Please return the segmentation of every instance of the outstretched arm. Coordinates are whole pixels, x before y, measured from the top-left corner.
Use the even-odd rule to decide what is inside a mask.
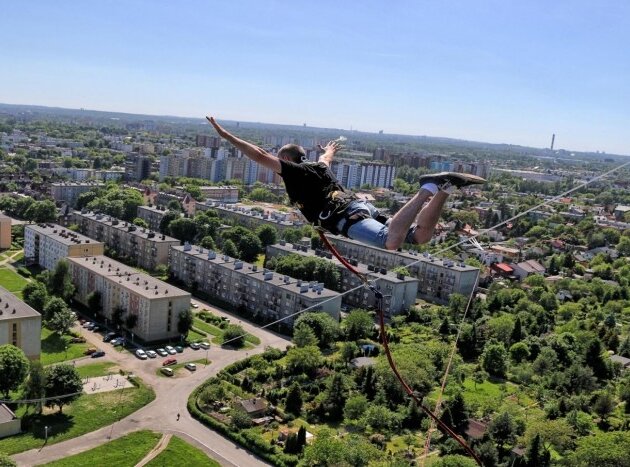
[[[340,145],[335,141],[330,141],[325,147],[319,146],[320,151],[321,150],[325,152],[319,157],[318,161],[323,163],[330,167],[330,165],[336,153],[340,149]]]
[[[281,173],[281,166],[278,158],[267,152],[261,148],[245,141],[233,135],[220,126],[213,117],[206,117],[220,136],[228,141],[245,154],[250,159],[277,173]]]

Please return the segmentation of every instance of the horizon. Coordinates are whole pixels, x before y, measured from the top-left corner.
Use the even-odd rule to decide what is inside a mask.
[[[455,1],[438,5],[404,2],[391,6],[369,1],[359,10],[327,0],[315,5],[288,6],[278,1],[210,5],[192,0],[184,6],[138,0],[119,6],[86,4],[77,9],[74,2],[11,4],[5,6],[6,27],[0,30],[8,72],[0,75],[0,101],[15,104],[187,118],[210,114],[221,120],[356,130],[361,132],[424,136],[548,149],[552,134],[556,134],[556,146],[571,151],[630,155],[630,143],[624,123],[630,119],[630,65],[624,45],[630,41],[630,6],[613,2],[532,2],[526,5],[509,5],[493,0],[473,5]]]

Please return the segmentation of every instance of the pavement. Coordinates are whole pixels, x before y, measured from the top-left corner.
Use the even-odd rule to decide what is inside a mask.
[[[241,325],[246,331],[257,336],[261,340],[261,344],[247,351],[226,349],[214,345],[208,350],[195,350],[188,348],[175,356],[179,363],[207,358],[212,362],[208,365],[198,364],[195,373],[180,368],[175,378],[159,376],[157,372],[166,356],[141,361],[132,352],[118,352],[110,344],[102,342],[102,335],[78,327],[74,328],[81,333],[92,346],[105,350],[106,356],[96,361],[108,360],[135,374],[155,391],[156,397],[154,401],[116,423],[87,434],[62,442],[48,445],[12,456],[19,466],[30,466],[43,464],[88,450],[134,431],[145,429],[167,434],[175,434],[203,451],[222,465],[230,467],[252,467],[269,465],[246,450],[191,417],[187,409],[188,396],[195,388],[227,366],[250,355],[261,353],[269,346],[284,349],[292,342],[286,337],[260,328],[251,322],[230,314],[200,300],[192,299],[198,305],[197,312],[206,309],[218,315],[229,317],[232,323]]]

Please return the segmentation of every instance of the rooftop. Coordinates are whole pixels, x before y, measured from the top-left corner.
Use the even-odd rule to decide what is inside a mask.
[[[39,313],[27,304],[5,289],[0,286],[0,320],[17,319],[42,316]]]
[[[14,420],[16,417],[14,413],[4,404],[0,404],[0,424],[1,424]]]
[[[88,182],[74,182],[69,181],[65,182],[57,182],[51,183],[51,186],[58,187],[89,187],[101,186],[105,185],[101,182],[92,181]]]
[[[538,262],[534,260],[528,260],[517,264],[517,266],[526,272],[531,273],[543,273],[545,272],[545,268]]]
[[[139,227],[131,223],[99,213],[89,212],[83,212],[75,211],[75,215],[83,218],[92,220],[112,227],[120,231],[155,242],[175,242],[180,243],[180,241],[174,238],[153,231],[149,229]]]
[[[65,245],[84,244],[97,244],[102,243],[76,232],[67,229],[57,224],[28,224],[25,229],[36,231],[34,232],[45,236]]]
[[[190,296],[189,293],[144,273],[138,271],[131,267],[102,255],[80,258],[69,257],[67,260],[91,271],[98,275],[105,277],[117,282],[130,291],[150,299],[154,298],[175,297]]]

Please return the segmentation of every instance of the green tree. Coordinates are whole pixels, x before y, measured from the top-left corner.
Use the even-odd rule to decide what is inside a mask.
[[[317,346],[307,346],[300,348],[296,347],[288,350],[286,357],[286,364],[287,368],[291,373],[296,374],[304,373],[311,374],[322,364],[322,357],[321,352]]]
[[[532,444],[534,438],[538,437],[543,448],[550,452],[552,447],[559,452],[563,452],[571,444],[574,433],[570,425],[563,419],[556,419],[554,420],[548,420],[530,421],[525,432],[524,437],[525,442],[528,446]]]
[[[476,467],[477,463],[472,459],[463,455],[455,454],[450,454],[452,455],[447,455],[440,458],[432,465],[435,467]]]
[[[216,243],[213,237],[209,235],[203,237],[199,243],[203,248],[206,248],[210,250],[216,250]]]
[[[473,374],[473,380],[475,388],[476,391],[477,387],[477,384],[483,384],[485,380],[486,380],[488,376],[487,372],[480,368],[478,368]]]
[[[374,319],[370,313],[365,310],[359,309],[354,309],[346,317],[342,324],[346,337],[350,340],[357,340],[370,337],[374,332]]]
[[[593,411],[599,415],[604,422],[612,413],[615,407],[615,401],[613,396],[607,391],[602,391],[597,397],[593,405]]]
[[[64,303],[64,307],[61,308],[53,313],[47,321],[47,327],[54,331],[60,335],[67,334],[75,322],[75,316],[73,312]],[[47,311],[50,313],[50,310]]]
[[[51,398],[46,401],[46,405],[50,407],[57,406],[59,410],[61,414],[63,406],[69,404],[80,397],[83,387],[82,381],[77,371],[73,366],[66,364],[59,364],[45,368],[45,391],[47,398]]]
[[[238,325],[230,324],[224,329],[223,334],[223,343],[235,348],[242,348],[245,344],[245,340],[246,332],[242,327]]]
[[[350,361],[358,355],[359,351],[359,346],[354,342],[343,342],[341,345],[340,353],[343,360],[347,365]]]
[[[528,444],[526,455],[526,467],[546,467],[550,465],[550,455],[548,451],[543,448],[540,435],[536,434],[531,440]]]
[[[270,245],[277,243],[278,236],[278,232],[276,228],[271,225],[266,224],[262,225],[256,229],[256,233],[262,245],[262,247],[266,247]]]
[[[139,217],[135,217],[132,222],[135,225],[142,228],[148,228],[149,226],[147,222],[143,219]]]
[[[577,448],[568,460],[568,464],[577,467],[630,467],[630,432],[626,431],[615,431],[613,432],[600,432],[590,436],[583,437],[577,441]]]
[[[48,288],[50,294],[57,296],[67,302],[73,295],[75,291],[75,288],[72,282],[68,262],[63,259],[58,261],[52,273],[49,277]]]
[[[508,362],[508,355],[503,344],[493,341],[489,341],[486,345],[483,353],[481,357],[484,370],[495,377],[505,378],[507,374]]]
[[[324,399],[322,403],[322,409],[326,412],[328,419],[335,420],[340,420],[343,415],[343,410],[352,385],[347,376],[341,373],[334,373],[327,386]]]
[[[10,344],[0,345],[0,375],[3,375],[0,379],[0,391],[4,396],[5,400],[9,398],[9,392],[18,388],[27,376],[29,369],[29,361],[21,349]]]
[[[630,237],[624,236],[622,236],[619,241],[616,247],[617,250],[622,257],[626,257],[630,256]]]
[[[191,310],[188,309],[181,312],[178,317],[177,329],[179,334],[183,336],[184,339],[187,339],[190,330],[193,324],[194,316]]]
[[[30,366],[28,379],[28,383],[25,387],[26,391],[26,398],[31,399],[42,399],[45,395],[45,385],[46,381],[44,368],[39,361],[31,361]],[[42,407],[38,404],[38,413],[41,413]]]
[[[293,342],[297,347],[316,346],[318,345],[318,340],[316,335],[312,328],[306,324],[304,324],[298,327],[294,327],[293,334]]]
[[[287,412],[299,417],[301,413],[303,402],[302,390],[297,382],[295,382],[289,387],[285,401],[285,409]]]
[[[173,219],[170,223],[168,227],[170,235],[175,238],[183,242],[188,242],[193,243],[196,237],[197,233],[197,225],[193,219],[187,218],[182,218]]]
[[[514,363],[520,363],[524,360],[528,358],[530,354],[528,345],[523,342],[517,342],[510,347],[509,351],[511,359]]]
[[[102,296],[100,291],[96,290],[88,294],[87,300],[88,308],[96,314],[100,314],[102,310]]]
[[[251,427],[253,423],[251,417],[243,410],[236,408],[230,412],[232,426],[237,430],[244,429]]]
[[[42,283],[38,281],[30,281],[25,287],[22,292],[24,300],[26,303],[41,313],[43,312],[44,308],[47,303],[49,299],[48,292],[46,286]]]
[[[340,331],[339,324],[331,316],[324,312],[310,312],[302,314],[296,321],[295,327],[298,327],[304,324],[308,325],[314,332],[319,341],[320,348],[328,348],[334,343]]]
[[[329,428],[322,428],[319,432],[313,443],[305,448],[303,460],[304,465],[309,466],[331,466],[342,465],[345,459],[345,455],[346,447],[342,440],[334,436],[334,433]]]
[[[445,423],[452,428],[459,434],[463,435],[468,428],[469,423],[468,420],[470,415],[464,399],[462,393],[458,391],[454,396],[445,403],[441,419]]]
[[[51,222],[55,222],[57,219],[57,209],[54,202],[49,200],[42,201],[35,201],[26,211],[24,217],[29,220],[38,223]]]
[[[65,313],[68,308],[66,302],[62,299],[58,297],[52,297],[44,307],[43,316],[44,320],[48,321],[52,320],[55,315]]]
[[[163,234],[170,234],[170,224],[181,217],[181,212],[177,211],[170,210],[165,213],[160,222],[159,231]]]
[[[168,211],[181,212],[182,212],[182,208],[181,204],[179,200],[172,199],[167,203],[166,208]]]
[[[237,248],[233,241],[228,239],[223,242],[222,249],[224,254],[230,257],[234,258],[238,258],[239,253]]]
[[[498,444],[500,448],[504,449],[506,445],[511,445],[515,442],[517,434],[517,427],[515,422],[509,412],[503,412],[494,418],[488,427],[488,432],[492,439]]]
[[[354,394],[349,397],[346,401],[343,411],[343,415],[345,419],[350,420],[357,420],[361,418],[364,414],[367,409],[369,404],[367,398],[362,394]]]

